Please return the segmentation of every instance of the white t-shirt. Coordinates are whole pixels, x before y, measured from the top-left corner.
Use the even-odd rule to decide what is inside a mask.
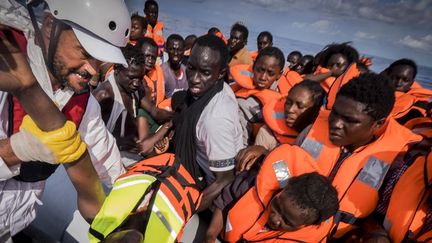
[[[243,148],[242,137],[242,130],[238,115],[238,104],[234,94],[228,84],[224,83],[223,89],[213,97],[204,109],[196,125],[197,162],[205,173],[206,179],[208,184],[212,183],[215,179],[213,172],[217,172],[228,171],[234,169],[234,158],[239,150]]]

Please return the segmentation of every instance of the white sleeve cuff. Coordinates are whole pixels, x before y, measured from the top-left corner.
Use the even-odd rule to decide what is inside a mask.
[[[17,175],[19,175],[20,172],[20,168],[21,164],[15,165],[11,167],[8,167],[8,166],[0,156],[0,181],[8,180],[9,179]]]

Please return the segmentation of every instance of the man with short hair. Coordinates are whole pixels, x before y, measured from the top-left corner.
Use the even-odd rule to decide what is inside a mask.
[[[183,60],[184,41],[181,35],[173,34],[168,37],[166,42],[165,49],[168,54],[169,60],[162,64],[161,67],[163,71],[165,83],[165,98],[169,98],[177,91],[182,90],[186,90],[188,87],[186,76],[186,66],[180,62]]]
[[[250,54],[253,60],[255,61],[259,51],[260,51],[266,47],[270,47],[273,46],[273,37],[271,33],[267,31],[262,31],[257,37],[257,50],[255,51],[250,52]]]
[[[247,45],[248,33],[249,33],[247,28],[244,24],[236,23],[231,27],[230,37],[228,41],[228,46],[231,58],[229,62],[228,66],[231,67],[238,64],[245,64],[252,65],[253,61],[248,51],[245,46]]]

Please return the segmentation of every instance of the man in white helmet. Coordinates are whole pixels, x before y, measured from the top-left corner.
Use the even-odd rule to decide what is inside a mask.
[[[83,141],[87,144],[88,152],[94,167],[101,180],[108,186],[124,171],[119,152],[114,139],[107,130],[102,120],[98,103],[88,91],[87,84],[93,74],[94,75],[101,61],[127,65],[119,47],[126,45],[129,36],[130,18],[123,0],[46,0],[51,13],[45,15],[40,30],[33,12],[34,1],[27,6],[14,0],[0,2],[0,24],[6,25],[22,32],[27,40],[22,51],[26,52],[32,73],[45,91],[55,102],[66,117],[76,125]],[[6,240],[26,227],[35,218],[35,205],[40,203],[46,179],[55,171],[58,158],[53,159],[30,149],[23,149],[18,145],[25,140],[10,139],[12,147],[9,151],[0,150],[0,158],[9,154],[15,154],[15,163],[4,162],[0,167],[0,241]],[[84,203],[91,200],[101,203],[104,197],[99,182],[92,179],[95,171],[89,163],[78,166],[67,166],[66,171],[78,193],[78,207],[85,219],[90,220],[98,210],[98,203],[92,204]],[[5,136],[18,131],[26,109],[33,118],[36,106],[29,110],[28,101],[21,104],[22,99],[7,99],[4,92],[0,97],[0,136],[6,141]],[[27,73],[20,73],[16,77],[27,76]],[[12,135],[12,138],[24,136]],[[28,160],[33,162],[19,163]],[[70,200],[69,204],[77,204]],[[87,160],[85,155],[81,160]],[[22,126],[26,124],[25,118]],[[12,73],[10,68],[7,72]]]

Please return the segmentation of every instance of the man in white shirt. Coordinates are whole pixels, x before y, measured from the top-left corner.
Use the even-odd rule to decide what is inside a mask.
[[[206,35],[199,38],[192,49],[186,71],[189,85],[188,94],[186,98],[186,105],[176,123],[176,134],[175,138],[176,154],[198,183],[203,189],[203,197],[198,211],[206,209],[210,206],[214,198],[219,194],[223,187],[231,182],[234,177],[234,158],[242,146],[242,132],[237,111],[238,104],[232,90],[223,80],[227,70],[228,56],[228,49],[220,38],[210,35]],[[184,153],[190,149],[196,153]]]

